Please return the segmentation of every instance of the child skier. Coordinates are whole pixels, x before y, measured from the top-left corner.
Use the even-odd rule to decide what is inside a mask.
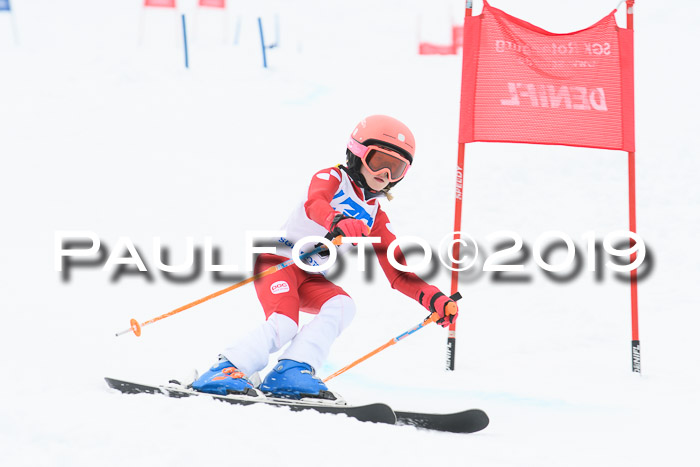
[[[447,327],[454,319],[458,310],[453,300],[412,273],[401,272],[392,267],[386,256],[387,247],[395,238],[388,217],[378,204],[378,200],[389,197],[389,189],[401,181],[412,164],[415,152],[415,137],[404,124],[392,117],[375,115],[362,120],[353,131],[347,145],[347,164],[321,170],[312,177],[306,200],[293,211],[284,227],[287,237],[280,239],[277,255],[261,254],[254,265],[257,273],[291,258],[294,243],[304,237],[312,235],[323,237],[329,233],[346,237],[377,236],[382,242],[373,244],[380,264],[392,287],[417,301],[429,311],[439,315],[438,323]],[[315,374],[326,358],[333,342],[350,323],[356,312],[354,302],[342,288],[327,280],[323,273],[309,273],[293,265],[273,274],[265,276],[255,282],[256,293],[265,313],[267,322],[221,353],[217,362],[191,385],[196,390],[213,394],[244,393],[253,386],[248,377],[266,367],[270,354],[291,343],[259,387],[264,393],[279,397],[331,397],[326,386]],[[313,265],[325,263],[327,252],[305,258],[306,262]],[[307,324],[298,330],[300,311],[317,315]],[[401,251],[397,247],[394,258],[401,264],[406,264]],[[339,255],[351,247],[348,243],[338,247]]]

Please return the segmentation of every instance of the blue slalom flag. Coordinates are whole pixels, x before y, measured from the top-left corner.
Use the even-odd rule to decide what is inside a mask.
[[[0,0],[0,11],[11,11],[10,0]]]

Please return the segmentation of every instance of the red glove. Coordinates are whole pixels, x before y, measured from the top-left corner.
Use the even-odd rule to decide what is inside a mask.
[[[448,327],[454,320],[458,312],[458,308],[456,302],[444,294],[435,286],[429,285],[420,290],[419,301],[431,314],[436,313],[438,318],[435,322],[443,327]]]
[[[369,235],[370,231],[371,230],[367,224],[360,220],[340,214],[336,214],[333,219],[328,229],[334,236],[341,235],[345,237],[363,237]]]

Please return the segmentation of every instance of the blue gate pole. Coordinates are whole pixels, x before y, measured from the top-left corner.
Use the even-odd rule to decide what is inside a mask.
[[[267,68],[266,53],[266,49],[264,37],[263,32],[262,21],[260,17],[258,17],[258,23],[259,27],[263,59],[263,64],[264,68]]]
[[[234,45],[238,46],[239,41],[241,26],[241,15],[237,16],[235,29],[234,38]]]
[[[186,23],[185,14],[182,14],[182,24],[183,34],[184,44],[185,66],[187,70],[189,68],[188,49],[187,36],[186,27]]]

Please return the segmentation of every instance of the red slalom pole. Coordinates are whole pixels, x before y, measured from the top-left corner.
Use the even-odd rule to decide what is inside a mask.
[[[455,214],[454,219],[453,242],[454,240],[452,255],[455,260],[459,260],[460,250],[460,240],[461,220],[462,215],[464,164],[465,143],[459,143],[458,152],[455,198]],[[455,367],[456,345],[456,318],[450,325],[448,329],[448,333],[446,355],[446,370],[453,371]],[[457,293],[459,285],[458,281],[459,277],[458,264],[454,263],[452,265],[453,269],[451,277],[451,294]]]
[[[638,324],[638,304],[637,269],[633,269],[630,273],[631,313],[632,355],[632,371],[641,374],[641,361],[640,344]],[[636,193],[635,152],[628,152],[628,174],[629,196],[629,219],[630,231],[636,233]],[[634,0],[626,0],[627,28],[633,31],[633,24]],[[636,252],[633,252],[630,257],[630,262],[634,262],[637,256]],[[630,238],[630,248],[634,246],[635,241]]]
[[[460,236],[462,211],[464,167],[465,143],[458,143],[458,153],[456,175],[455,204],[454,222],[453,251],[452,255],[455,260],[459,260],[460,250]],[[449,325],[446,352],[446,371],[453,371],[455,367],[456,347],[456,319]],[[458,264],[454,263],[452,265],[453,270],[451,277],[451,294],[456,294],[459,286],[458,282],[459,278]],[[472,0],[466,1],[465,19],[472,16]],[[463,35],[462,42],[464,48],[465,42],[464,34],[466,31],[466,24],[463,30]]]

